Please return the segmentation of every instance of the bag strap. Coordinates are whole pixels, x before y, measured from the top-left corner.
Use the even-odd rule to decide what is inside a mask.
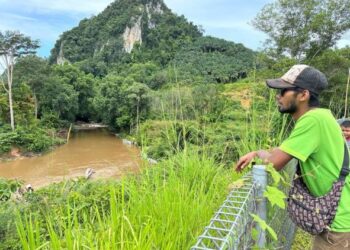
[[[344,157],[342,167],[338,180],[343,181],[349,174],[350,173],[349,158],[348,148],[346,143],[344,143]]]
[[[342,166],[338,180],[341,181],[345,180],[346,178],[349,174],[350,173],[349,158],[348,148],[346,143],[344,143],[344,156]],[[296,173],[300,176],[301,176],[301,171],[299,159],[297,165],[296,169]]]

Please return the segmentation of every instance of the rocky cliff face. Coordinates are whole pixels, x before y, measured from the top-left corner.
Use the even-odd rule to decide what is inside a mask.
[[[127,26],[123,34],[124,47],[124,51],[128,53],[132,51],[134,44],[137,43],[142,44],[142,25],[141,21],[143,16],[141,15],[136,18],[134,17],[132,21],[135,23],[132,27]],[[164,12],[162,8],[162,6],[159,2],[153,3],[151,2],[139,8],[140,11],[147,15],[147,25],[149,29],[153,29],[156,28],[156,23],[152,20],[154,14],[162,15]]]
[[[153,22],[152,21],[152,13],[161,14],[159,15],[163,14],[163,12],[161,4],[159,2],[154,5],[151,3],[146,4],[145,6],[148,19],[148,28],[153,29],[151,28],[155,28],[156,24]]]
[[[66,62],[68,62],[68,60],[64,58],[63,49],[64,41],[62,41],[59,52],[56,62],[59,65],[61,65],[65,63]]]
[[[176,39],[191,38],[197,37],[201,35],[196,26],[189,22],[182,16],[180,17],[174,14],[166,6],[162,0],[117,0],[112,3],[101,13],[91,18],[82,20],[77,27],[63,33],[56,42],[55,47],[51,50],[50,62],[61,64],[65,62],[77,62],[84,61],[96,64],[100,61],[108,65],[108,64],[122,61],[122,58],[127,58],[132,51],[136,44],[140,44],[141,51],[145,50],[164,51],[169,51],[169,47],[175,50],[174,46],[168,46],[168,41],[173,44]],[[150,56],[159,57],[152,52],[147,52]],[[161,44],[164,48],[156,50]]]
[[[130,28],[127,26],[125,29],[124,34],[123,32],[124,47],[123,47],[126,52],[129,53],[131,52],[135,43],[137,42],[141,44],[142,42],[142,37],[141,20],[142,16],[139,16],[133,26]]]

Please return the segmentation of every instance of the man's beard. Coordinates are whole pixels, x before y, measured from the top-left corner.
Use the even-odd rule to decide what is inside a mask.
[[[294,101],[292,102],[291,102],[289,106],[284,108],[285,107],[278,106],[278,109],[280,113],[285,114],[285,113],[292,114],[296,112],[297,111],[297,107],[295,101]]]

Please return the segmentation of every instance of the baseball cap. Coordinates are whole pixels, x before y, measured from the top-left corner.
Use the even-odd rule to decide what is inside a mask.
[[[318,94],[327,87],[328,83],[326,78],[324,74],[318,70],[312,67],[307,65],[299,64],[300,65],[295,65],[280,78],[276,79],[269,79],[265,81],[268,87],[277,89],[298,87],[301,88],[306,89],[316,94]]]

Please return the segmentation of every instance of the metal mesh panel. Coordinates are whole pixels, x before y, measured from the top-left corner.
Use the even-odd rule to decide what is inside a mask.
[[[286,209],[281,209],[275,206],[274,208],[269,207],[268,209],[267,222],[274,230],[278,236],[278,241],[273,241],[268,235],[267,240],[268,245],[272,248],[279,249],[284,249],[286,250],[290,249],[293,242],[295,229],[296,229],[295,224],[291,220],[288,215]],[[285,176],[287,183],[279,185],[279,189],[287,195],[289,191],[292,178],[295,172],[295,168],[297,161],[293,160],[283,168],[282,174]],[[271,180],[268,181],[271,183]]]
[[[242,178],[244,179],[243,186],[232,190],[222,205],[215,214],[201,236],[199,236],[197,243],[190,249],[247,249],[251,248],[253,244],[250,232],[253,226],[252,218],[249,214],[255,210],[255,185],[251,173]]]
[[[201,249],[228,249],[233,250],[250,249],[256,244],[252,238],[252,230],[255,226],[250,215],[252,213],[257,214],[257,195],[260,188],[265,188],[258,185],[251,172],[243,177],[244,181],[243,187],[234,188],[229,194],[223,204],[218,210],[205,228],[204,232],[198,238],[198,242],[190,249],[194,250]],[[266,243],[268,248],[279,249],[290,249],[294,237],[295,227],[289,218],[286,210],[280,209],[275,207],[273,208],[269,207],[267,213],[267,223],[274,229],[278,236],[278,242],[275,242],[266,234]],[[296,161],[291,161],[285,168],[286,176],[290,177],[294,175]],[[287,194],[291,185],[281,185],[279,188]]]

